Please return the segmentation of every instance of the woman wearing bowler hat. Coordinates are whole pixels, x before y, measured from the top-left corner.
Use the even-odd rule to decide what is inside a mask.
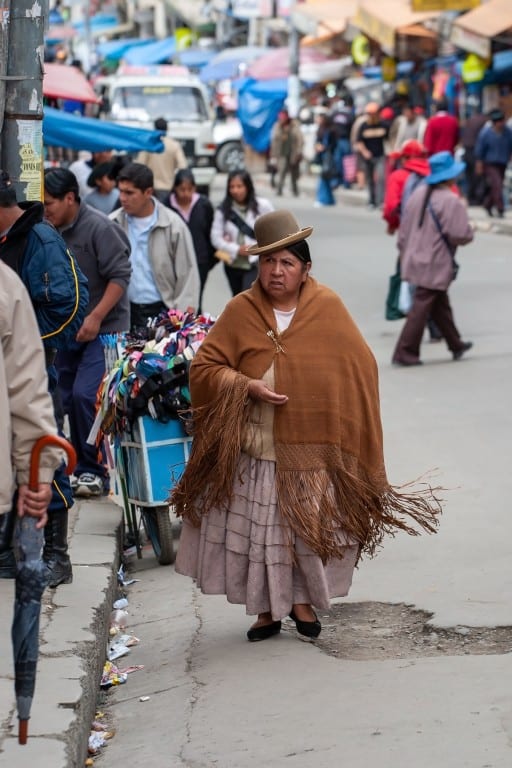
[[[409,198],[400,225],[398,241],[402,279],[415,286],[413,303],[395,348],[392,360],[394,364],[404,366],[420,365],[420,346],[427,320],[431,318],[439,329],[448,346],[454,360],[459,360],[473,345],[471,341],[464,342],[455,325],[448,295],[449,286],[456,276],[458,267],[455,257],[457,246],[469,243],[474,236],[465,205],[452,190],[453,183],[466,167],[464,163],[455,161],[450,152],[444,151],[431,156],[429,160],[431,172],[425,179],[425,183],[416,188]]]
[[[434,529],[438,506],[431,493],[403,496],[388,484],[384,466],[376,363],[370,350],[338,295],[311,277],[311,256],[307,241],[313,228],[301,228],[291,213],[281,209],[261,216],[255,223],[256,244],[249,251],[258,257],[258,278],[249,289],[232,298],[195,355],[190,371],[194,439],[190,459],[170,498],[183,522],[175,570],[194,578],[205,594],[225,594],[229,602],[245,605],[247,614],[258,617],[247,633],[249,641],[262,641],[280,632],[282,618],[290,616],[300,634],[314,639],[322,629],[314,608],[328,610],[331,597],[348,594],[354,567],[361,552],[372,555],[385,533],[400,528],[412,532],[402,515],[407,514],[429,531]]]

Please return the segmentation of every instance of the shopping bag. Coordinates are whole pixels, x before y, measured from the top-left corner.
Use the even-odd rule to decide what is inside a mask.
[[[399,292],[398,303],[398,309],[403,315],[407,315],[410,311],[413,302],[413,298],[412,287],[409,282],[405,280],[401,280]]]
[[[390,276],[385,308],[385,318],[391,321],[401,319],[405,316],[400,310],[398,304],[401,284],[402,282],[399,269],[394,274]]]
[[[355,182],[357,173],[357,165],[356,158],[355,154],[350,154],[343,156],[342,160],[343,172],[343,178],[346,183],[351,183]]]

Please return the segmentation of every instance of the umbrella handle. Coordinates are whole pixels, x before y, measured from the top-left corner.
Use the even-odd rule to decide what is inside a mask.
[[[66,474],[70,475],[75,467],[77,459],[75,450],[71,444],[66,439],[56,435],[46,435],[39,438],[34,444],[31,452],[29,482],[29,489],[36,492],[38,488],[39,466],[39,460],[42,449],[49,445],[54,445],[64,450],[67,455],[67,461]]]

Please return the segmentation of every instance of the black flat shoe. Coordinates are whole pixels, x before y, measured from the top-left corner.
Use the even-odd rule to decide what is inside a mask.
[[[302,621],[297,618],[293,609],[289,615],[291,619],[295,622],[297,630],[299,633],[307,637],[315,638],[318,637],[321,631],[321,623],[317,618],[315,621],[311,622]]]
[[[281,629],[281,621],[272,622],[272,623],[249,629],[247,632],[247,637],[250,642],[255,642],[267,639],[279,633]]]
[[[473,342],[469,341],[464,343],[462,347],[458,350],[452,352],[453,360],[457,360],[461,359],[463,355],[473,347]]]

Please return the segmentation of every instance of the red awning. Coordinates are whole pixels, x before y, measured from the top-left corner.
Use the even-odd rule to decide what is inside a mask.
[[[62,64],[48,63],[44,63],[43,95],[49,98],[66,99],[84,102],[97,103],[99,99],[87,79],[80,70],[75,67]]]

